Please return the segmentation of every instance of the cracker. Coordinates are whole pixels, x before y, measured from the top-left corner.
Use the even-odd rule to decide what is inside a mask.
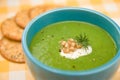
[[[32,8],[31,8],[29,12],[30,18],[32,19],[45,11],[46,10],[42,7],[44,6],[37,6]]]
[[[1,26],[1,30],[3,35],[8,38],[14,40],[21,41],[21,40],[23,29],[22,29],[16,24],[12,18],[10,19],[8,19],[3,22]]]
[[[23,10],[19,12],[18,12],[15,17],[15,21],[20,27],[25,28],[28,23],[29,23],[30,19],[29,15],[28,14],[28,10]]]
[[[63,7],[59,5],[40,5],[42,6],[37,6],[32,8],[29,12],[30,18],[32,19],[42,13],[49,10],[56,8]]]
[[[0,42],[0,52],[2,56],[10,61],[16,62],[19,63],[24,63],[25,61],[24,54],[22,48],[21,42],[14,41],[6,38],[4,37],[3,37]]]
[[[1,23],[0,25],[0,41],[2,39],[3,35],[1,31]]]

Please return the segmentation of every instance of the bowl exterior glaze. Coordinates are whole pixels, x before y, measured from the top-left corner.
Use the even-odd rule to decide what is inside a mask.
[[[117,69],[120,62],[120,31],[119,27],[115,22],[105,15],[93,10],[82,8],[62,8],[58,9],[52,10],[38,16],[31,21],[27,26],[24,31],[22,39],[22,43],[23,49],[25,53],[26,59],[28,61],[26,61],[32,73],[35,78],[35,80],[109,80]],[[66,71],[55,69],[45,65],[39,61],[34,58],[31,54],[29,50],[29,45],[34,35],[43,28],[48,25],[54,23],[59,22],[62,21],[82,21],[97,25],[104,29],[105,30],[111,35],[115,42],[118,50],[117,53],[117,54],[114,58],[104,65],[97,68],[85,71]]]

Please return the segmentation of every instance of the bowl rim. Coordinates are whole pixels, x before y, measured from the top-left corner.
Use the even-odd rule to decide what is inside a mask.
[[[73,10],[86,11],[90,13],[94,13],[95,14],[102,17],[108,21],[112,24],[113,24],[117,31],[118,31],[118,32],[120,36],[120,31],[119,27],[112,19],[101,13],[97,11],[85,8],[73,7],[63,7],[65,8],[60,8],[52,10],[50,10],[36,17],[31,21],[30,22],[26,27],[23,33],[22,40],[22,46],[25,54],[30,61],[37,66],[42,68],[43,69],[57,74],[68,75],[74,76],[85,75],[94,74],[105,70],[109,68],[113,65],[119,60],[120,56],[120,49],[118,49],[117,55],[111,60],[105,64],[97,68],[92,69],[83,71],[78,71],[80,70],[76,71],[69,71],[57,69],[50,67],[42,63],[32,56],[32,55],[29,50],[27,45],[27,41],[26,36],[27,38],[27,33],[29,30],[31,26],[37,19],[41,18],[41,17],[53,12],[67,10]]]

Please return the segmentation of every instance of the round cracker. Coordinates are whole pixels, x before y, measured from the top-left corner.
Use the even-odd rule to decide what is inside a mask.
[[[19,42],[7,39],[8,38],[3,37],[0,42],[0,52],[2,56],[10,61],[16,62],[19,63],[24,63],[25,61],[24,54],[22,48],[21,42]]]
[[[37,6],[32,8],[29,12],[30,18],[32,19],[42,13],[49,10],[56,8],[63,7],[60,5],[40,5],[42,6]]]
[[[44,6],[37,6],[32,8],[31,8],[29,12],[30,18],[32,19],[45,11],[46,10],[42,7]]]
[[[21,40],[23,29],[22,29],[16,24],[12,18],[10,19],[8,19],[3,22],[1,26],[1,30],[3,35],[8,38],[14,40],[21,41]]]
[[[19,12],[18,12],[15,17],[15,21],[20,27],[25,28],[28,23],[29,23],[30,19],[29,15],[28,14],[28,10],[23,10]]]
[[[1,23],[0,25],[0,41],[2,39],[3,35],[1,31]]]

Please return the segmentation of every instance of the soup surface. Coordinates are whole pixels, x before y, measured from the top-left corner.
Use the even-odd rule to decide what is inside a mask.
[[[106,63],[112,59],[116,54],[116,46],[114,43],[114,42],[108,33],[99,27],[95,25],[89,23],[77,21],[63,21],[65,22],[60,22],[49,25],[45,27],[41,30],[34,36],[32,40],[29,48],[33,56],[37,59],[44,64],[49,66],[52,67],[63,70],[87,70],[98,67]],[[76,59],[68,59],[60,55],[60,41],[64,40],[68,40],[69,38],[73,38],[80,34],[86,34],[88,39],[89,39],[89,44],[92,48],[92,53],[88,55],[82,56]]]

